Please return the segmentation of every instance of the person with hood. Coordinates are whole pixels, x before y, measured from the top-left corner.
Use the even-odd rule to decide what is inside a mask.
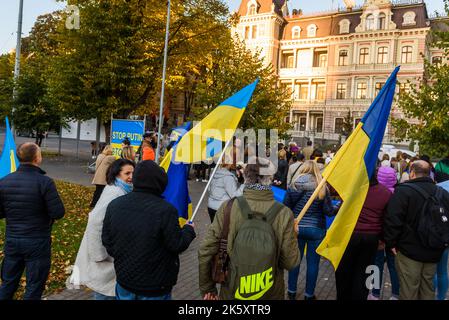
[[[305,300],[315,300],[316,298],[314,294],[319,270],[320,257],[316,252],[316,250],[326,234],[326,216],[333,216],[335,212],[330,194],[326,186],[319,191],[318,197],[314,201],[298,225],[298,246],[302,260],[304,254],[307,245],[307,266],[306,283]],[[294,183],[294,189],[289,189],[284,200],[284,204],[292,210],[296,218],[304,207],[323,178],[315,161],[308,160],[299,168],[299,176]],[[299,275],[300,267],[299,265],[288,273],[288,296],[291,301],[296,299],[298,277]]]
[[[176,208],[163,199],[162,195],[168,185],[168,177],[164,170],[153,161],[142,161],[137,165],[133,175],[133,191],[112,201],[107,208],[103,224],[102,241],[107,252],[114,260],[114,267],[116,274],[116,300],[170,300],[172,289],[176,284],[180,266],[179,254],[186,250],[196,236],[193,223],[189,222],[181,229]]]
[[[379,244],[375,259],[375,265],[379,268],[380,272],[380,278],[379,282],[382,284],[383,273],[385,262],[387,263],[388,270],[389,270],[391,286],[392,295],[390,300],[397,300],[399,297],[399,281],[395,265],[395,259],[393,254],[389,250],[385,250],[385,245],[382,240]],[[379,184],[385,186],[393,195],[395,187],[397,184],[397,175],[395,170],[391,167],[380,166],[378,170],[377,175],[377,179]],[[371,293],[368,297],[368,300],[379,300],[381,295],[381,289],[374,288]]]
[[[384,186],[377,181],[376,174],[373,174],[365,201],[361,210],[358,220],[340,263],[338,268],[335,273],[337,293],[337,300],[367,300],[369,290],[366,285],[367,274],[366,273],[368,266],[372,265],[382,234],[383,220],[389,200],[391,196],[391,192]]]
[[[102,234],[103,222],[108,205],[111,201],[132,191],[132,177],[135,165],[132,161],[124,159],[117,159],[109,168],[107,172],[107,185],[104,190],[94,209],[90,212],[86,228],[77,256],[75,263],[75,270],[70,279],[70,283],[74,285],[83,285],[94,291],[94,296],[95,300],[115,300],[115,288],[116,284],[114,266],[112,258],[108,255],[105,248],[102,243]]]
[[[274,245],[277,249],[278,254],[274,262],[277,266],[276,270],[271,273],[263,274],[264,279],[258,279],[258,283],[263,283],[271,280],[272,286],[263,288],[256,286],[249,289],[259,291],[269,289],[262,297],[266,300],[281,300],[285,299],[284,286],[284,270],[290,270],[299,264],[299,254],[297,250],[294,228],[293,214],[290,209],[275,201],[271,186],[274,174],[276,170],[274,165],[266,159],[250,157],[244,171],[245,185],[242,196],[232,202],[228,210],[229,217],[228,250],[230,261],[234,261],[233,257],[238,256],[240,252],[233,251],[236,245],[234,241],[238,235],[246,219],[243,214],[246,210],[242,209],[239,199],[245,201],[249,210],[262,214],[270,221],[266,214],[275,212],[274,218],[271,223],[274,234],[274,243],[267,244],[267,246]],[[236,270],[230,267],[226,282],[221,285],[219,294],[211,273],[214,257],[218,252],[220,239],[225,222],[225,211],[230,202],[226,201],[219,209],[213,222],[210,226],[198,252],[199,266],[199,285],[201,294],[205,300],[228,300],[235,299],[238,292],[231,288]],[[253,253],[249,252],[245,255],[255,259],[264,251],[258,250]],[[254,260],[260,263],[265,261]],[[235,281],[237,285],[241,282]],[[247,249],[255,250],[251,247]]]
[[[212,224],[217,211],[223,203],[231,199],[242,195],[244,185],[239,187],[238,181],[237,177],[229,170],[232,166],[232,162],[226,160],[226,163],[220,165],[215,174],[209,186],[208,190],[209,194],[208,203],[208,212]]]

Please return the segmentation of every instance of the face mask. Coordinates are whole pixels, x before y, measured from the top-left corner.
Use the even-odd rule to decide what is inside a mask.
[[[118,178],[116,178],[116,186],[120,187],[121,188],[127,193],[131,192],[133,189],[133,185],[131,184],[129,184]]]

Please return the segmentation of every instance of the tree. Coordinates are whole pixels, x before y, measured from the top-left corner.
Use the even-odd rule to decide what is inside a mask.
[[[425,60],[425,75],[423,80],[419,86],[410,85],[410,92],[401,92],[398,105],[400,109],[405,115],[405,119],[392,119],[392,123],[395,129],[395,135],[401,139],[410,139],[419,142],[420,150],[421,154],[425,153],[437,157],[447,156],[449,148],[449,98],[448,94],[449,90],[449,65],[446,63],[435,63]],[[445,53],[445,57],[449,57],[449,31],[433,32],[433,42],[436,47],[443,49]],[[445,0],[445,8],[449,14],[449,1]],[[410,123],[407,119],[416,119],[419,123]],[[446,24],[446,31],[449,26],[447,23],[441,22]]]

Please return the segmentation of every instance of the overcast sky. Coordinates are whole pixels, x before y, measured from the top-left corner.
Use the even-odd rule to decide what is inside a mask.
[[[7,52],[15,47],[19,0],[0,0],[0,54]],[[66,4],[53,0],[24,0],[23,35],[24,36],[28,35],[36,19],[39,15],[63,8]],[[289,8],[303,9],[304,13],[308,13],[327,10],[331,9],[334,3],[334,7],[344,4],[342,0],[289,0]],[[436,10],[442,13],[444,12],[443,0],[426,0],[430,14]],[[229,6],[231,11],[238,9],[241,0],[224,0]],[[363,3],[363,0],[357,0],[358,4]]]

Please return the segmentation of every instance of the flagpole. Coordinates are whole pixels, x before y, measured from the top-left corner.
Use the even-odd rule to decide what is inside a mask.
[[[327,178],[323,178],[317,187],[314,192],[305,205],[298,216],[295,220],[295,226],[297,226],[304,216],[318,195],[319,191],[324,187],[327,181]]]
[[[164,104],[165,86],[166,72],[167,64],[168,48],[169,36],[170,18],[171,0],[168,0],[167,7],[167,13],[166,32],[165,36],[164,59],[163,66],[162,81],[161,96],[160,100],[159,121],[158,127],[157,146],[156,151],[155,162],[158,163],[160,151],[161,138],[160,140],[161,135],[163,120],[163,108]]]
[[[218,168],[222,161],[224,155],[231,142],[233,141],[233,137],[231,137],[226,144],[218,160],[214,169],[202,194],[197,205],[191,218],[190,221],[191,222],[193,221],[196,215],[199,210],[201,204],[205,196],[209,186]]]
[[[18,21],[17,36],[16,52],[15,59],[14,77],[13,100],[16,100],[17,96],[17,82],[20,72],[20,67],[21,45],[22,28],[23,14],[23,0],[20,0]],[[15,132],[14,123],[15,122],[11,121],[11,130],[13,134],[14,139],[16,137]],[[14,105],[13,103],[12,113],[14,113]]]

